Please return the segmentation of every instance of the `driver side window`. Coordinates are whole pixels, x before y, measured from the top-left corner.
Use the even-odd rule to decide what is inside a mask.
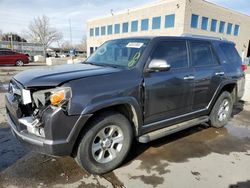
[[[152,56],[152,59],[159,59],[166,60],[169,65],[170,63],[171,68],[184,68],[188,67],[188,59],[186,43],[185,41],[167,41],[165,42],[161,42],[155,50]]]

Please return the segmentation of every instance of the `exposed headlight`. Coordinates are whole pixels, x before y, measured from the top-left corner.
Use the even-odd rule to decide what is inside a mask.
[[[57,106],[63,104],[70,99],[72,95],[71,94],[71,89],[68,87],[57,87],[59,88],[55,88],[46,90],[41,90],[33,93],[33,98],[35,103],[37,107],[49,105]]]

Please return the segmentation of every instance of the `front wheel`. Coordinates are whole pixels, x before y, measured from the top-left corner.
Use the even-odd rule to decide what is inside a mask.
[[[231,116],[233,107],[233,101],[232,97],[230,93],[226,91],[224,91],[219,97],[216,102],[210,114],[210,122],[211,126],[218,128],[225,126],[228,122]]]
[[[78,164],[89,172],[93,174],[101,174],[106,173],[114,169],[119,166],[126,157],[128,153],[131,146],[133,135],[131,125],[127,118],[121,114],[115,112],[111,113],[105,113],[97,117],[90,123],[89,127],[82,136],[78,149],[76,159]]]
[[[17,60],[16,62],[16,66],[23,66],[24,64],[25,63],[21,60]]]

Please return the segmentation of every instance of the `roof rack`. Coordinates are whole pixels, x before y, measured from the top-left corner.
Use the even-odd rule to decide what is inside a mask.
[[[187,37],[192,37],[197,38],[208,39],[219,40],[223,40],[227,41],[227,39],[223,37],[215,37],[211,36],[201,35],[187,34],[185,33],[180,36]]]

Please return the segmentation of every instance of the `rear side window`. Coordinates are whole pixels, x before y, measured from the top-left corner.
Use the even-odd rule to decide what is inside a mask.
[[[167,42],[161,42],[155,50],[152,56],[152,59],[163,59],[167,61],[171,66],[171,68],[181,68],[188,67],[188,60],[187,53],[186,42],[184,41],[169,41]]]
[[[212,50],[211,45],[209,42],[197,41],[193,41],[191,42],[190,43],[191,54],[192,64],[194,66],[207,66],[212,65],[216,63],[217,63],[217,61],[215,62],[213,58],[213,54]]]
[[[222,50],[222,51],[226,58],[226,62],[229,63],[237,63],[241,62],[241,59],[238,53],[233,44],[229,44],[223,43],[225,44],[221,44],[219,45]]]

